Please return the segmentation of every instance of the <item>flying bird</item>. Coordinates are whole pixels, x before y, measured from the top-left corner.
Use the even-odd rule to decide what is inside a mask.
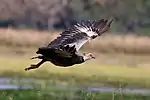
[[[38,64],[34,64],[30,65],[30,67],[25,68],[26,72],[28,70],[37,68],[44,63],[44,62],[49,61],[55,65],[58,66],[66,67],[71,66],[76,64],[80,64],[86,61],[91,59],[95,59],[94,55],[91,53],[83,54],[79,54],[79,49],[87,42],[91,40],[96,38],[96,37],[100,36],[104,33],[109,29],[111,24],[113,20],[106,20],[102,19],[98,21],[82,21],[76,24],[70,28],[69,28],[64,31],[55,39],[49,44],[45,47],[40,47],[36,53],[38,54],[42,54],[40,56],[34,57],[31,59],[39,58],[37,59],[42,59]]]
[[[61,45],[60,46],[49,48],[45,47],[39,48],[39,50],[35,53],[39,54],[43,54],[41,55],[36,57],[30,58],[33,59],[37,58],[42,59],[38,64],[33,64],[29,66],[31,67],[25,68],[26,72],[28,70],[37,68],[44,63],[44,62],[49,61],[55,65],[57,66],[61,66],[65,67],[74,65],[75,64],[79,64],[84,62],[93,58],[94,60],[95,58],[92,53],[84,54],[82,55],[74,53],[76,52],[75,50],[75,46],[71,47],[68,46],[64,47]]]

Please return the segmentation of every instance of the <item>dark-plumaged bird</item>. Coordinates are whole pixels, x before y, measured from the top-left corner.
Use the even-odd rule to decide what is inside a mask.
[[[111,24],[113,20],[106,20],[102,19],[98,21],[81,21],[81,22],[76,24],[70,28],[67,29],[60,34],[60,36],[59,36],[48,45],[49,46],[39,48],[37,52],[35,53],[40,54],[42,55],[35,57],[31,58],[33,59],[37,58],[42,59],[38,64],[33,64],[29,66],[31,67],[25,68],[26,72],[28,70],[37,68],[44,63],[44,62],[49,61],[55,65],[57,66],[66,67],[71,66],[76,64],[80,64],[88,60],[95,58],[93,54],[91,53],[83,54],[79,54],[79,50],[86,42],[96,38],[96,37],[100,36],[104,33],[109,29]]]

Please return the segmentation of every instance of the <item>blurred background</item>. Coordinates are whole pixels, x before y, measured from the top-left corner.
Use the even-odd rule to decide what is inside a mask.
[[[112,32],[123,32],[127,34],[127,33],[132,32],[136,34],[148,35],[149,33],[150,20],[149,16],[149,11],[150,1],[148,0],[131,0],[133,1],[127,0],[75,0],[77,1],[71,0],[10,0],[12,1],[5,0],[1,0],[0,15],[1,13],[0,20],[0,26],[5,28],[9,27],[16,28],[26,28],[42,30],[50,30],[55,29],[53,30],[63,29],[70,26],[70,25],[74,24],[80,20],[97,20],[101,18],[106,18],[113,17],[115,20],[115,24],[113,24]]]
[[[143,97],[149,99],[150,95],[144,96],[150,93],[148,90],[138,90],[132,91],[133,88],[137,89],[142,88],[150,89],[150,15],[150,0],[0,0],[0,89],[0,99],[5,100],[20,100],[33,98],[36,100],[53,100],[97,100],[101,99],[106,100],[126,100],[130,99],[145,100]],[[114,20],[109,31],[104,34],[90,43],[87,43],[82,47],[81,52],[91,52],[96,55],[96,59],[82,64],[66,68],[59,67],[55,66],[50,63],[46,63],[39,68],[38,69],[25,72],[24,69],[33,63],[37,63],[37,60],[30,60],[31,57],[36,55],[36,51],[40,46],[45,46],[59,35],[63,30],[82,20],[99,20],[103,18],[106,19],[113,18]],[[34,83],[31,87],[35,86],[36,89],[26,90],[18,90],[14,92],[14,90],[5,90],[8,88],[18,89],[18,86],[29,85],[29,83]],[[120,86],[123,89],[128,89],[125,95],[121,92],[126,90],[120,90]],[[136,95],[137,91],[141,91],[144,95],[140,94]],[[119,90],[119,94],[114,95],[113,93]],[[73,87],[68,89],[68,86]],[[96,90],[99,92],[92,92]],[[100,91],[104,91],[100,94]],[[84,92],[83,88],[86,89]]]

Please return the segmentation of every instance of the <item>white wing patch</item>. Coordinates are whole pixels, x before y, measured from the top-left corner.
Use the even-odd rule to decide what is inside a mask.
[[[80,33],[82,33],[82,32],[86,34],[87,34],[87,36],[82,38],[83,39],[78,39],[78,40],[72,43],[66,45],[69,45],[71,47],[75,45],[76,51],[78,51],[87,41],[91,40],[92,35],[93,36],[97,36],[99,35],[95,32],[91,30],[93,29],[91,27],[83,26],[79,25],[81,26],[77,25],[79,26],[76,25],[74,26],[78,29],[76,31]]]
[[[76,51],[78,51],[82,46],[84,44],[88,41],[89,41],[90,38],[86,39],[84,38],[82,39],[70,44],[66,44],[69,45],[71,47],[75,45]]]
[[[80,26],[80,27],[75,25],[76,28],[81,32],[83,32],[87,34],[87,36],[91,37],[93,36],[97,36],[99,35],[95,32],[91,30],[93,29],[90,27],[84,26]]]

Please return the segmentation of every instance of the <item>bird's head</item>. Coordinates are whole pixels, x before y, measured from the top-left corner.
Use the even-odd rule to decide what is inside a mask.
[[[90,60],[91,59],[95,59],[95,56],[91,53],[86,53],[88,54],[83,53],[83,57],[84,61]]]

